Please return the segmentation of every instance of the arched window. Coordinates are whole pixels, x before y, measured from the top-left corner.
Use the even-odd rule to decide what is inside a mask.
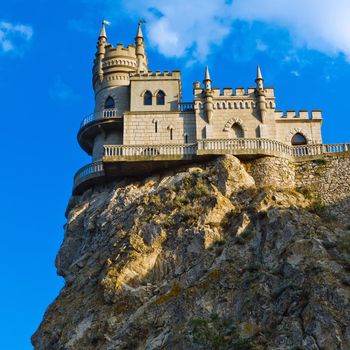
[[[144,105],[152,105],[152,93],[150,91],[146,91],[144,95]]]
[[[160,92],[159,90],[156,97],[156,101],[157,105],[164,105],[165,103],[165,94],[164,92],[160,90]]]
[[[114,99],[110,96],[106,99],[105,104],[105,109],[110,109],[115,108],[115,104]]]
[[[307,141],[305,137],[300,133],[297,133],[292,137],[291,144],[292,142],[292,146],[305,145],[307,144]]]
[[[231,129],[232,129],[232,136],[235,138],[244,138],[244,133],[242,128],[239,124],[235,123],[235,125],[234,123]]]

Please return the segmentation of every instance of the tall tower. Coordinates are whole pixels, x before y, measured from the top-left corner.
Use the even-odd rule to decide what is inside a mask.
[[[147,60],[145,52],[144,40],[141,26],[143,21],[139,21],[138,26],[137,34],[135,38],[136,51],[137,61],[137,73],[146,72],[148,71],[147,64]]]
[[[101,31],[98,40],[97,44],[96,61],[96,73],[98,73],[99,79],[101,82],[103,79],[103,75],[102,62],[104,58],[105,54],[105,46],[107,42],[107,37],[105,29],[105,23],[103,20]]]
[[[257,74],[255,82],[256,82],[256,93],[259,110],[262,123],[265,123],[266,121],[267,110],[266,103],[266,95],[263,84],[264,82],[261,71],[260,67],[258,64],[257,70]]]
[[[115,47],[108,43],[105,25],[105,21],[103,21],[97,44],[93,68],[93,76],[92,81],[95,94],[95,105],[94,112],[83,120],[81,127],[78,133],[78,141],[82,149],[92,156],[93,161],[98,161],[102,159],[104,150],[103,145],[107,143],[114,145],[123,144],[123,123],[124,113],[130,110],[130,76],[140,71],[148,71],[147,64],[147,59],[144,47],[144,39],[142,34],[141,25],[139,24],[135,41],[135,45],[129,45],[125,47],[123,44],[117,44]]]
[[[114,99],[115,107],[121,114],[129,109],[129,94],[130,74],[142,71],[148,72],[147,59],[144,46],[144,40],[140,24],[139,24],[135,41],[135,45],[129,45],[125,48],[123,44],[118,44],[114,47],[107,42],[107,33],[103,22],[97,45],[97,51],[95,56],[93,72],[93,86],[95,93],[95,113],[105,108],[105,102],[109,96]]]
[[[208,66],[206,66],[205,75],[205,77],[203,81],[205,87],[204,91],[205,103],[205,109],[206,111],[208,124],[211,124],[212,120],[213,112],[213,99],[212,84],[212,80],[211,80]]]

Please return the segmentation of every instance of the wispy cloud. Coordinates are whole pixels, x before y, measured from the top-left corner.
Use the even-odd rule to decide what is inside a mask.
[[[154,0],[123,0],[123,7],[131,16],[144,17],[147,21],[146,29],[150,43],[165,56],[174,57],[190,56],[191,60],[204,61],[213,51],[217,47],[221,45],[224,41],[232,32],[235,22],[258,22],[278,27],[289,32],[291,43],[294,47],[316,50],[331,56],[343,54],[350,63],[350,0],[265,0],[262,4],[261,0],[236,0],[232,1],[224,0],[179,0],[170,2]],[[255,41],[255,50],[270,52],[271,45],[267,42]],[[112,0],[106,0],[111,4],[116,2]]]
[[[31,26],[20,24],[15,24],[8,22],[4,21],[0,21],[0,50],[4,53],[21,53],[24,45],[29,42],[32,38],[33,34],[33,30]]]
[[[305,47],[323,52],[329,55],[333,55],[344,54],[350,62],[350,2],[347,0],[310,0],[306,1],[302,0],[266,0],[262,3],[258,0],[236,0],[232,6],[234,17],[242,20],[251,21],[260,21],[271,24],[274,24],[289,31],[294,41],[294,45],[298,47]]]
[[[297,78],[301,77],[300,76],[300,72],[296,71],[297,70],[293,70],[289,73],[292,75]]]
[[[63,82],[61,77],[57,75],[50,89],[49,90],[49,94],[50,98],[59,102],[63,102],[65,103],[75,101],[80,99],[80,96],[68,85],[64,82]]]

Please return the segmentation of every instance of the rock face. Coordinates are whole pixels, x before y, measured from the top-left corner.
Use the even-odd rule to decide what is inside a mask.
[[[328,181],[326,176],[335,169],[328,164],[293,164],[274,158],[267,158],[241,163],[236,157],[226,156],[209,163],[194,166],[139,181],[127,180],[91,189],[79,197],[73,197],[68,205],[64,240],[56,260],[57,272],[66,279],[66,284],[57,298],[47,309],[42,323],[31,339],[36,350],[146,349],[350,349],[350,251],[349,158],[341,160],[330,159],[326,162],[342,162],[348,173],[338,172],[338,183],[332,187],[335,195],[331,197],[311,185]],[[331,170],[315,171],[322,166]],[[278,169],[283,168],[283,177]],[[304,174],[298,175],[301,168]]]

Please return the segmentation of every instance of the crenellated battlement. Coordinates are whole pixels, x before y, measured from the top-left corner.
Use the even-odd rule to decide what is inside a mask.
[[[114,57],[123,57],[136,58],[136,49],[135,45],[130,45],[126,46],[122,45],[124,44],[118,43],[114,48],[112,44],[106,44],[105,48],[106,52],[105,55],[105,59],[111,58]]]
[[[322,111],[320,110],[312,110],[311,112],[306,110],[294,111],[295,110],[290,110],[285,112],[281,111],[276,111],[276,116],[278,119],[276,120],[289,120],[291,121],[296,119],[305,120],[322,120]]]
[[[164,79],[165,80],[170,78],[175,79],[181,79],[181,72],[178,70],[174,70],[171,72],[164,70],[163,72],[156,70],[158,71],[153,72],[153,71],[138,73],[131,73],[130,76],[130,80],[141,80],[147,78],[147,80],[152,80],[152,79],[156,80],[160,80]]]
[[[257,104],[256,100],[252,99],[238,100],[234,100],[230,99],[232,100],[217,100],[213,101],[213,109],[216,110],[239,110],[252,109],[256,109],[257,105]],[[274,110],[275,108],[275,102],[271,100],[266,102],[266,108]],[[196,100],[195,105],[200,109],[204,109],[204,101],[200,101]]]
[[[256,87],[247,87],[249,88],[239,87],[234,88],[230,87],[224,87],[223,89],[219,88],[212,88],[213,96],[213,98],[228,97],[236,98],[237,97],[242,98],[240,97],[251,98],[255,98],[256,91]],[[199,82],[194,82],[194,95],[199,95],[203,90],[204,89]],[[264,89],[265,94],[267,98],[273,98],[275,97],[274,92],[274,88],[270,87],[268,87]]]

